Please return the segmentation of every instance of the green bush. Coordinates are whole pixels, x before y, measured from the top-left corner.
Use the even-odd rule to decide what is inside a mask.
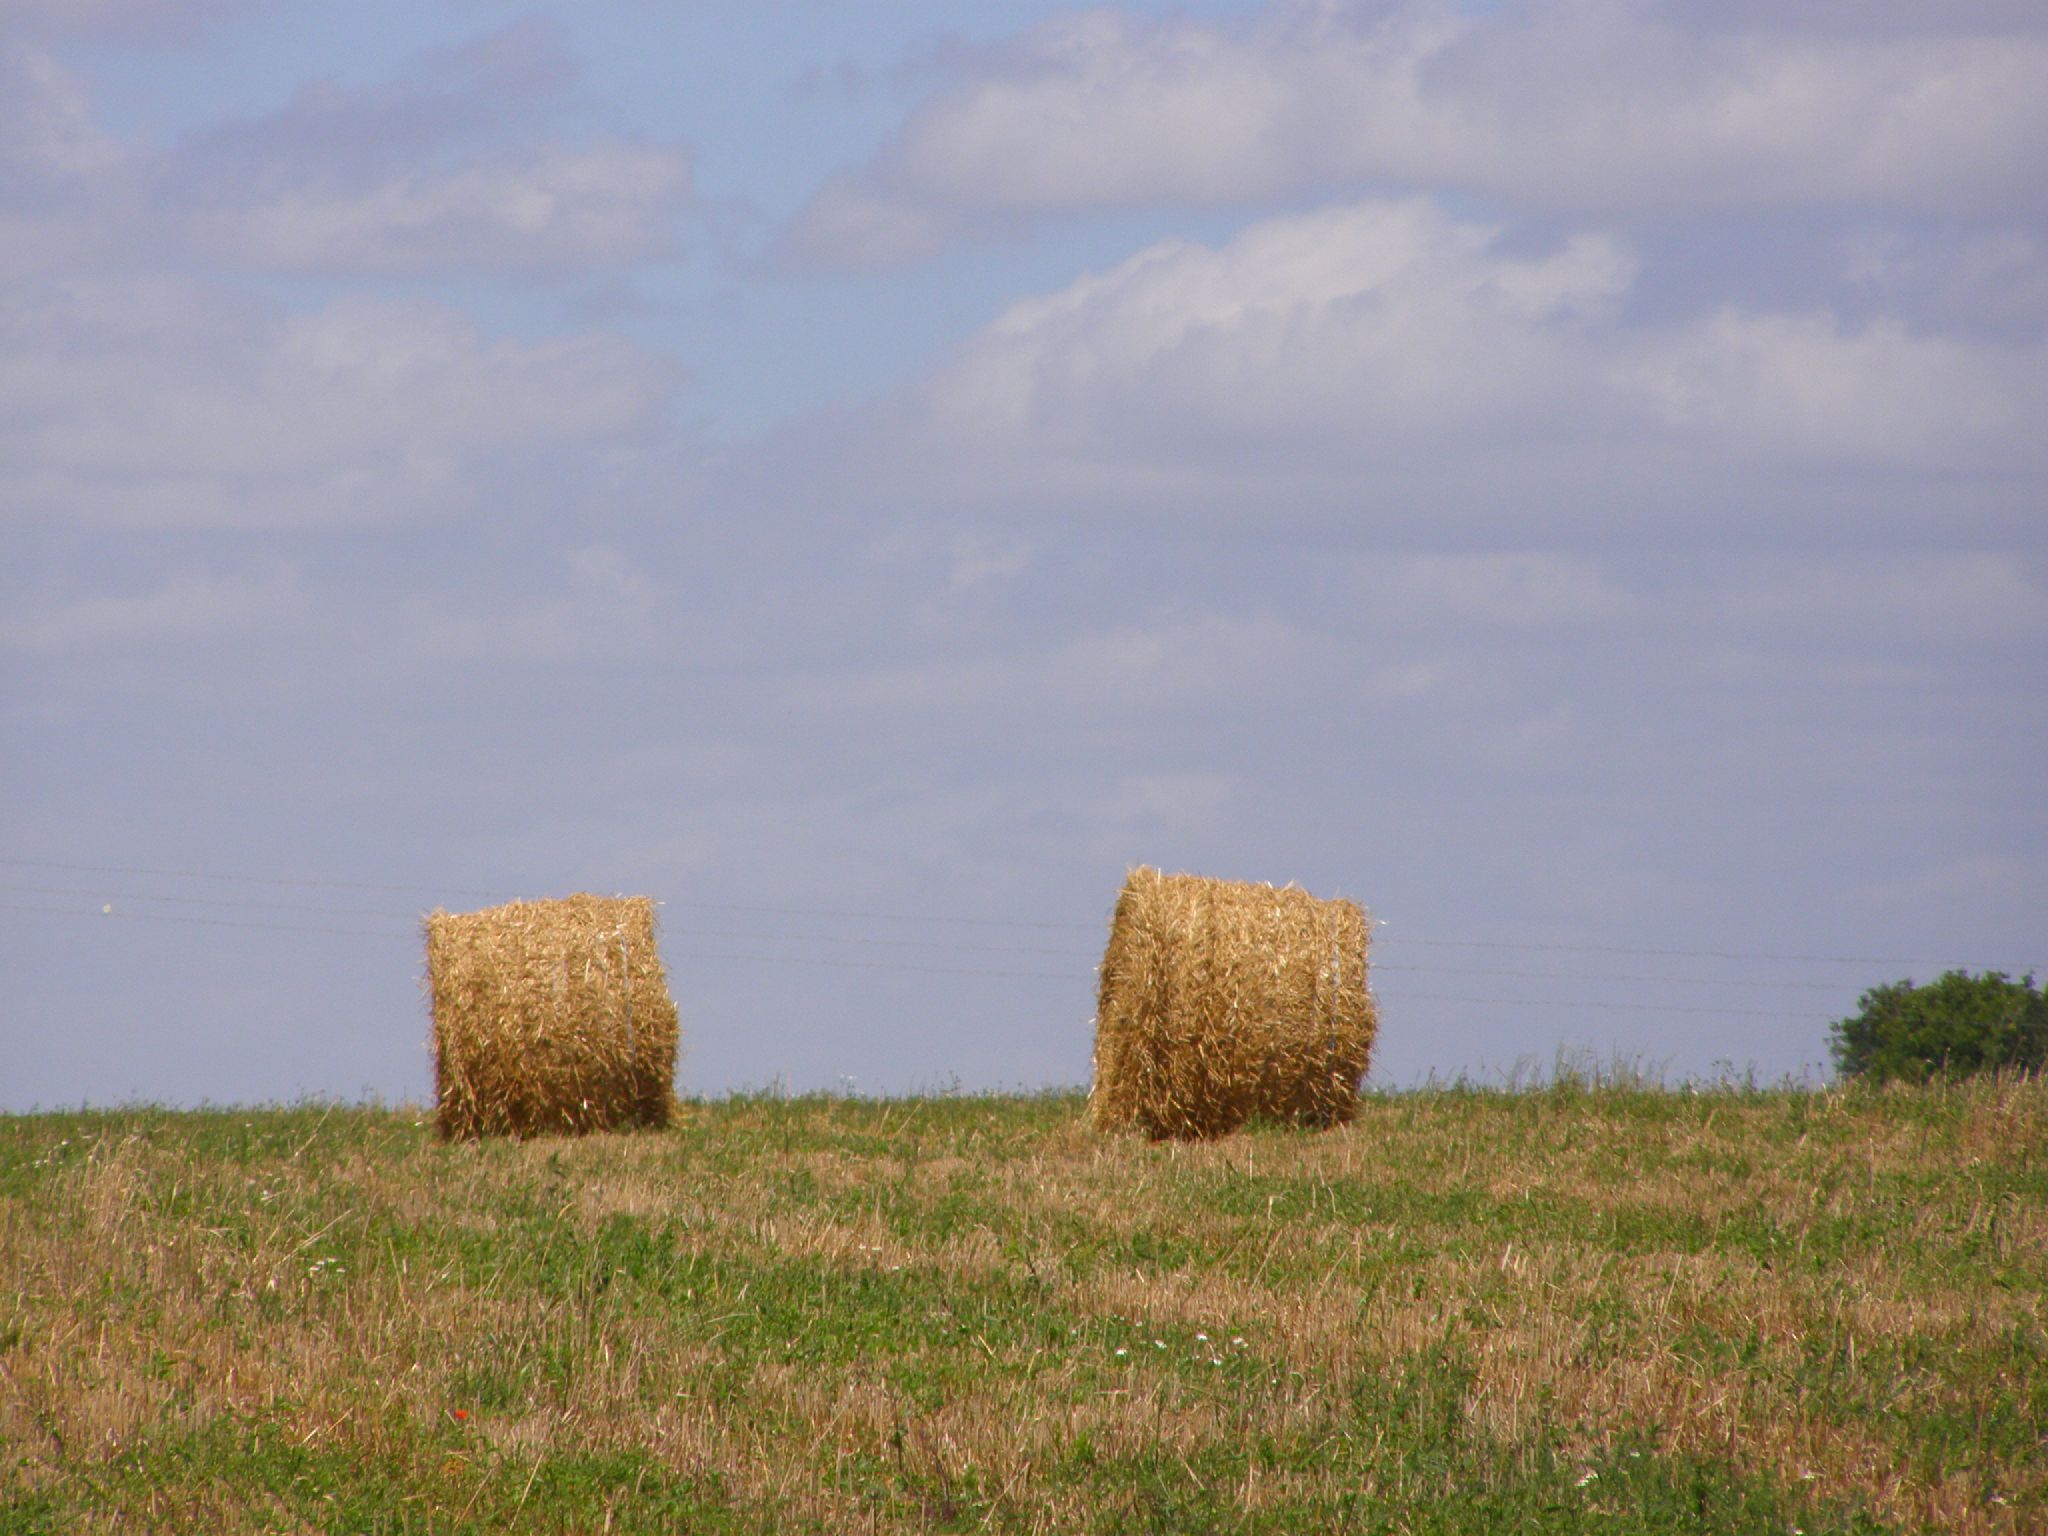
[[[2048,1003],[2031,974],[2015,982],[1999,971],[1976,975],[1956,969],[1921,987],[1909,980],[1877,987],[1863,993],[1860,1013],[1831,1026],[1831,1047],[1841,1076],[1883,1082],[1896,1078],[1916,1082],[1937,1076],[1963,1076],[1994,1069],[2040,1070],[2048,1059]]]

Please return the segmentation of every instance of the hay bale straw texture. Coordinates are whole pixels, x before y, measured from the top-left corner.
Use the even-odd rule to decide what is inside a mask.
[[[1226,1135],[1255,1117],[1323,1127],[1349,1122],[1355,1111],[1358,1084],[1367,1071],[1378,1019],[1367,981],[1368,915],[1349,900],[1320,900],[1298,888],[1231,882],[1141,868],[1132,871],[1118,901],[1101,967],[1091,1116],[1101,1129],[1139,1128],[1155,1138]]]
[[[444,1138],[569,1134],[668,1123],[680,1030],[656,944],[654,903],[644,898],[607,898],[581,894],[559,900],[519,902],[465,914],[436,911],[425,922],[439,1132]]]

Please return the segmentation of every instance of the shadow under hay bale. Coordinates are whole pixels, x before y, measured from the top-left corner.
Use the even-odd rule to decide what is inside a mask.
[[[576,895],[565,899],[514,903],[463,915],[437,911],[425,920],[438,1128],[443,1138],[570,1134],[668,1123],[680,1030],[656,944],[654,904],[648,899]]]
[[[1319,900],[1296,887],[1238,883],[1140,868],[1132,872],[1119,898],[1101,967],[1091,1117],[1100,1129],[1140,1128],[1153,1138],[1222,1136],[1257,1118],[1321,1127],[1347,1123],[1355,1114],[1358,1084],[1367,1071],[1378,1018],[1367,984],[1368,918],[1351,900]]]

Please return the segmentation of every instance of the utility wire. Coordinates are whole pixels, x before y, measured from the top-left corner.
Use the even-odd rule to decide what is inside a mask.
[[[1782,953],[1668,949],[1531,942],[1505,942],[1413,937],[1375,934],[1374,947],[1386,944],[1507,951],[1608,954],[1641,957],[1726,960],[1739,962],[1758,961],[1810,964],[1878,965],[1911,967],[1942,963],[1920,958],[1794,954]],[[1946,969],[1989,969],[1993,967],[1942,965]],[[2028,966],[2022,969],[2036,970],[2044,967]]]
[[[399,885],[303,878],[268,877],[146,867],[114,866],[60,862],[0,856],[0,865],[58,870],[69,872],[200,880],[275,887],[321,888],[416,894],[429,888],[422,885]],[[446,894],[505,900],[519,899],[508,892],[435,886]]]
[[[395,914],[383,910],[271,901],[251,901],[220,897],[93,890],[25,885],[0,885],[0,893],[71,897],[100,901],[158,903],[273,912],[291,912],[349,916],[377,919],[394,918]]]
[[[1744,1017],[1802,1023],[1827,1023],[1828,1019],[1818,1015],[1795,1015],[1769,1011],[1683,1005],[1654,1005],[1602,1002],[1540,997],[1494,998],[1424,992],[1402,994],[1403,1000],[1443,1001],[1515,1008],[1526,1006],[1564,1007],[1654,1016],[1675,1013],[1729,1017]]]
[[[1791,981],[1611,973],[1585,973],[1443,966],[1412,965],[1374,961],[1368,966],[1372,975],[1390,972],[1407,974],[1448,975],[1551,981],[1586,981],[1732,987],[1768,990],[1808,990],[1838,992],[1850,982]]]
[[[1771,990],[1839,991],[1843,983],[1609,973],[1567,973],[1479,967],[1425,966],[1374,961],[1370,970],[1376,975],[1387,973],[1478,977],[1559,982],[1636,983]],[[1093,967],[1095,955],[1057,948],[979,943],[954,939],[922,940],[798,932],[767,935],[777,941],[908,949],[934,949],[1067,958]],[[374,918],[386,915],[359,909],[300,904],[244,902],[198,897],[114,892],[115,901],[254,908],[265,911],[325,913]],[[332,933],[367,931],[316,926],[176,917],[172,914],[127,912],[117,908],[101,915],[294,931]],[[685,938],[762,939],[758,931],[716,928],[670,927],[668,934]],[[0,885],[0,893],[29,894],[99,899],[103,892],[53,887]],[[921,968],[950,974],[955,968]]]
[[[182,895],[150,894],[25,885],[0,885],[0,893],[72,897],[97,901],[162,903],[276,912],[295,912],[395,919],[395,914],[358,908]],[[1014,946],[949,939],[920,940],[799,932],[772,934],[776,940],[833,943],[883,947],[956,950],[965,949],[981,952],[1087,958],[1074,950],[1039,946]],[[757,931],[710,928],[676,928],[665,925],[665,931],[686,936],[755,939],[763,937]],[[129,916],[168,915],[143,913]]]
[[[1072,984],[1080,979],[1072,972],[1027,971],[917,965],[899,962],[865,961],[804,956],[679,951],[671,954],[674,959],[760,962],[777,965],[789,964],[819,967],[869,969],[944,975],[1058,980]]]
[[[392,929],[343,928],[298,924],[281,924],[158,913],[134,913],[108,907],[98,912],[76,909],[0,902],[0,910],[41,913],[84,918],[135,920],[241,929],[388,938],[411,938],[413,933]]]
[[[1468,940],[1381,932],[1375,935],[1374,946],[1465,949],[1511,953],[1599,954],[1636,957],[1821,965],[1867,965],[2040,971],[2048,966],[1985,967],[1894,957],[1638,947],[1614,945]],[[659,904],[679,910],[1039,930],[1104,932],[1103,922],[1082,923],[836,908],[671,900]],[[298,878],[267,877],[150,867],[83,864],[0,856],[0,866],[60,870],[68,872],[212,881],[275,887],[317,888],[419,894],[427,887]],[[1031,948],[816,935],[816,941],[978,949],[1005,953],[1059,953]],[[1683,981],[1687,984],[1776,986],[1821,989],[1824,983],[1712,981],[1702,978],[1584,977],[1570,979]],[[287,909],[277,905],[187,896],[137,896],[115,893],[118,899]],[[441,895],[508,900],[522,899],[506,891],[436,886]],[[1538,977],[1541,973],[1434,968],[1438,973]],[[355,909],[303,906],[288,909],[366,917],[380,915]],[[1398,963],[1377,965],[1377,969],[1423,971],[1428,967],[1402,967]],[[47,894],[94,894],[51,890]]]
[[[690,910],[742,912],[766,915],[820,917],[873,921],[914,922],[1053,930],[1102,931],[1102,923],[1058,922],[936,914],[901,913],[871,910],[675,900],[662,904]],[[144,867],[94,865],[0,857],[0,865],[60,870],[68,872],[201,880],[269,886],[340,889],[418,894],[430,887],[295,878],[263,877]],[[533,898],[505,891],[433,886],[441,894],[505,901]]]
[[[707,951],[671,951],[671,960],[743,962],[1008,979],[1040,979],[1076,983],[1084,978],[1073,972],[1012,970],[989,968],[930,966],[888,961],[865,961],[819,957]],[[1800,1023],[1827,1022],[1815,1016],[1786,1014],[1759,1010],[1689,1005],[1650,1005],[1543,997],[1500,998],[1426,992],[1402,993],[1403,1000],[1433,1000],[1512,1008],[1532,1006],[1573,1008],[1651,1017],[1674,1013],[1708,1016],[1757,1018]],[[242,929],[390,938],[412,938],[412,932],[253,922],[158,913],[98,912],[73,908],[0,902],[0,910],[92,919],[104,917]],[[1551,976],[1552,980],[1591,979]]]

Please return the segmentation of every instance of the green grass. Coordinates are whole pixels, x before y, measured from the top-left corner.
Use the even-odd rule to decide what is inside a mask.
[[[2025,1531],[2048,1527],[2048,1084],[2012,1081],[1874,1093],[1587,1086],[1513,1092],[1454,1089],[1368,1098],[1354,1127],[1316,1136],[1269,1128],[1194,1147],[1094,1135],[1076,1098],[744,1099],[688,1106],[673,1131],[571,1141],[442,1146],[414,1113],[329,1107],[183,1113],[145,1110],[0,1118],[0,1533],[148,1529],[335,1532],[668,1531],[1426,1532]]]

